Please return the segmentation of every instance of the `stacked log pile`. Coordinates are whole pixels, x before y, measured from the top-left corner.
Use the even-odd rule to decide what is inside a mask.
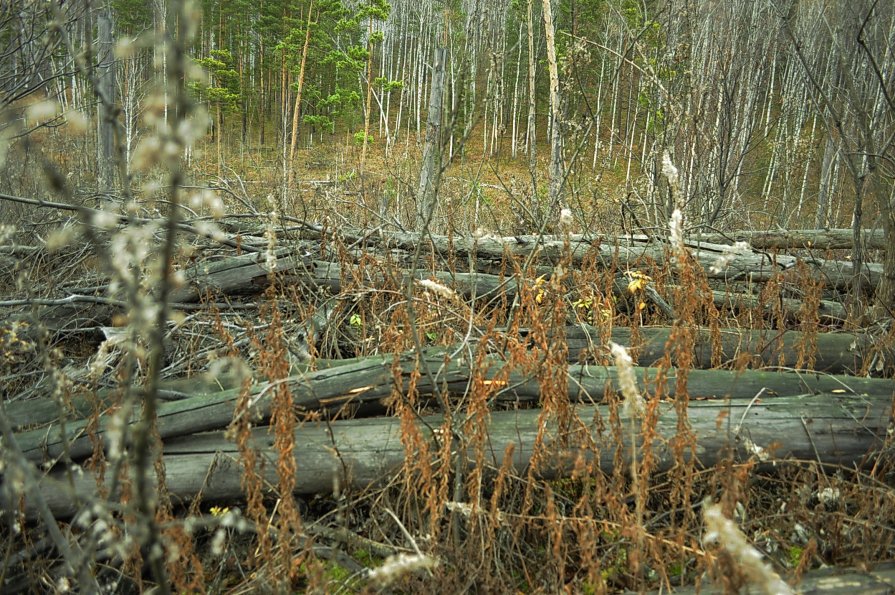
[[[241,396],[249,395],[254,444],[273,465],[277,456],[266,428],[275,387],[286,384],[302,424],[295,430],[296,491],[305,495],[331,491],[335,475],[342,486],[363,486],[385,480],[402,467],[406,454],[398,436],[400,421],[387,415],[396,397],[412,389],[423,401],[419,430],[434,442],[444,422],[444,403],[460,410],[474,377],[497,383],[487,428],[494,467],[509,446],[518,472],[529,466],[541,423],[548,423],[550,441],[558,445],[539,474],[561,476],[582,456],[607,468],[632,455],[630,436],[621,439],[600,429],[610,416],[619,378],[605,351],[610,341],[630,347],[640,367],[635,370],[643,392],[661,402],[657,430],[660,444],[669,444],[679,427],[677,361],[675,285],[671,282],[637,300],[654,301],[666,326],[612,327],[610,320],[588,324],[579,319],[553,331],[567,355],[567,400],[573,405],[574,423],[561,426],[541,409],[540,368],[516,368],[494,340],[473,332],[455,344],[347,359],[311,358],[308,349],[337,322],[330,314],[351,280],[351,291],[374,291],[386,284],[401,288],[426,279],[449,288],[474,310],[477,304],[514,299],[526,274],[548,279],[560,266],[608,271],[605,285],[619,305],[637,313],[625,271],[662,269],[669,260],[667,246],[646,238],[547,237],[469,238],[349,231],[338,234],[340,252],[329,248],[333,237],[317,226],[291,228],[290,241],[268,255],[261,233],[240,229],[237,221],[222,244],[231,251],[180,266],[184,281],[170,296],[175,309],[197,315],[209,309],[253,315],[271,281],[315,303],[316,310],[291,327],[301,348],[289,377],[271,382],[259,378],[188,373],[171,363],[156,421],[171,495],[181,500],[238,498],[241,494],[239,453],[227,433]],[[794,458],[849,466],[869,462],[883,445],[892,412],[892,379],[873,377],[892,364],[891,346],[879,332],[845,331],[846,310],[836,298],[852,279],[850,262],[767,252],[784,240],[763,238],[765,250],[732,250],[713,237],[688,246],[694,264],[713,285],[710,299],[720,311],[750,310],[757,318],[775,312],[796,323],[804,312],[802,300],[778,294],[772,305],[759,292],[765,282],[794,283],[796,274],[822,281],[824,292],[815,305],[822,332],[766,324],[755,329],[688,327],[687,367],[686,374],[687,422],[697,438],[697,464],[710,467],[723,456],[760,457],[762,462]],[[7,394],[6,414],[25,459],[50,470],[40,488],[53,514],[70,517],[97,488],[94,477],[72,475],[70,466],[111,447],[110,426],[136,423],[141,414],[136,403],[122,416],[119,388],[76,390],[67,399]],[[67,294],[2,302],[11,316],[28,319],[25,305],[58,337],[110,335],[113,323],[126,305],[108,297],[102,281],[88,288],[71,287]],[[532,347],[528,328],[493,329],[503,340]],[[663,445],[655,454],[658,469],[667,468],[673,460]],[[815,242],[839,249],[842,239],[834,233]],[[363,266],[363,258],[384,254],[385,266]],[[804,236],[789,233],[793,246],[807,246]],[[866,267],[872,281],[880,274],[878,265]],[[712,268],[720,255],[727,255],[725,268]]]

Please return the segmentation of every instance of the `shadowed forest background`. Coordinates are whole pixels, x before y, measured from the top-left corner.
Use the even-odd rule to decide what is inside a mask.
[[[393,0],[0,2],[0,532],[0,590],[195,592],[290,591],[608,592],[705,587],[784,593],[824,566],[853,567],[866,589],[892,587],[895,493],[892,464],[895,274],[895,6],[882,1]],[[859,573],[878,564],[890,575]]]

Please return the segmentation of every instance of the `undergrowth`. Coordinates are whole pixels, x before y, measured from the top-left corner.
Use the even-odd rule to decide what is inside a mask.
[[[689,425],[687,380],[700,330],[708,331],[712,367],[751,368],[755,358],[722,359],[721,331],[745,325],[774,332],[801,330],[794,367],[810,371],[815,361],[818,334],[827,331],[816,309],[823,287],[804,270],[765,284],[763,301],[775,303],[773,292],[798,292],[804,304],[796,321],[780,310],[744,312],[716,306],[708,278],[684,250],[667,255],[675,270],[653,262],[642,272],[655,286],[672,295],[675,318],[669,321],[634,284],[620,297],[612,282],[617,274],[586,257],[575,267],[566,248],[548,275],[509,255],[499,265],[508,284],[500,293],[470,301],[440,281],[414,282],[406,292],[399,261],[350,248],[337,233],[321,238],[319,252],[334,255],[342,273],[339,294],[312,296],[273,271],[255,314],[221,311],[218,297],[208,295],[206,308],[191,315],[182,328],[209,328],[177,343],[195,373],[204,368],[195,357],[230,372],[230,385],[240,394],[227,435],[236,443],[243,500],[178,502],[160,490],[156,518],[166,546],[166,573],[177,590],[367,592],[386,588],[399,591],[603,592],[665,588],[711,580],[733,591],[753,579],[735,554],[706,542],[703,513],[711,500],[779,572],[793,579],[818,566],[864,563],[891,558],[895,534],[889,521],[895,512],[891,465],[882,456],[859,468],[836,467],[808,461],[780,460],[770,469],[758,455],[743,461],[733,443],[713,468],[700,468],[696,436]],[[359,409],[294,407],[288,379],[347,357],[392,355],[391,392],[379,400],[379,412],[398,419],[405,466],[384,483],[363,487],[335,483],[330,494],[309,498],[293,495],[303,465],[295,429],[358,413]],[[644,399],[636,416],[624,408],[630,396],[610,388],[589,398],[606,406],[605,415],[582,419],[570,399],[566,329],[586,321],[599,327],[598,343],[582,357],[597,364],[615,364],[606,347],[613,328],[631,329],[630,353],[637,355],[642,340],[638,334],[653,324],[671,325],[664,356],[650,376],[631,385]],[[418,391],[426,371],[406,373],[398,361],[417,344],[427,349],[447,349],[443,358],[467,358],[473,372],[462,391],[434,378],[436,390]],[[539,411],[538,431],[521,467],[513,447],[494,453],[487,429],[493,410],[534,408]],[[42,526],[19,520],[5,528],[7,572],[22,572],[23,552],[40,548]],[[308,349],[328,357],[298,358],[290,348],[299,327],[330,299],[336,300],[334,320]],[[123,565],[99,565],[95,572],[117,585],[148,586],[137,549],[121,551]],[[103,515],[108,540],[124,534],[134,520],[127,511],[127,484],[109,514]],[[519,374],[538,384],[538,402],[507,399]],[[33,583],[58,586],[52,556],[27,572]],[[256,416],[256,382],[265,382],[273,404],[269,420]],[[666,444],[657,427],[660,409],[677,412],[677,428]],[[110,471],[98,442],[91,470],[100,479]],[[614,450],[606,454],[591,438],[593,432],[613,436]],[[668,449],[674,459],[660,469],[654,450]],[[92,529],[75,523],[62,525],[76,537]],[[432,254],[423,269],[435,272],[445,266]],[[773,367],[784,354],[782,349],[762,358]],[[439,424],[421,423],[421,415],[442,414]],[[556,460],[565,458],[566,474],[556,475]],[[92,417],[93,428],[103,411],[97,406]],[[721,413],[718,431],[728,423]]]
[[[40,470],[14,448],[16,437],[3,409],[3,511],[0,585],[11,590],[90,591],[92,579],[108,591],[247,592],[603,592],[661,590],[710,581],[731,592],[753,582],[782,590],[777,573],[793,581],[819,566],[872,564],[895,556],[895,490],[891,428],[877,452],[853,467],[780,457],[741,442],[727,408],[719,407],[714,426],[721,447],[710,467],[693,425],[690,377],[697,368],[742,372],[754,368],[820,376],[818,338],[831,331],[854,331],[857,317],[839,321],[822,312],[822,300],[839,297],[805,265],[776,273],[758,287],[711,277],[684,244],[679,219],[661,257],[632,262],[599,251],[612,237],[573,243],[569,225],[560,224],[549,248],[544,237],[499,238],[492,232],[537,232],[514,212],[513,181],[494,176],[491,186],[472,197],[469,178],[447,180],[435,229],[448,235],[420,235],[400,245],[395,225],[416,212],[409,198],[392,197],[393,211],[383,216],[380,174],[397,188],[408,186],[408,168],[384,161],[378,174],[348,175],[308,192],[274,194],[265,203],[230,185],[223,189],[229,208],[253,211],[199,231],[219,209],[202,193],[191,204],[190,234],[167,259],[154,247],[122,261],[128,237],[153,238],[165,229],[157,219],[133,220],[127,206],[108,207],[115,220],[99,222],[101,212],[79,207],[86,231],[76,233],[102,257],[72,252],[40,254],[16,269],[19,292],[29,279],[43,290],[87,294],[109,314],[98,323],[74,313],[74,331],[35,307],[0,327],[0,394],[9,404],[47,400],[60,420],[54,433],[83,417],[93,453],[86,463],[71,456],[72,440]],[[217,454],[198,493],[184,499],[168,490],[170,448],[188,449],[183,440],[165,444],[151,411],[186,394],[232,398],[232,417],[219,432],[233,448]],[[154,302],[185,285],[180,275],[253,254],[266,273],[241,290],[250,298],[205,288],[198,303]],[[401,466],[366,482],[380,452],[370,445],[355,469],[349,465],[354,445],[336,440],[346,423],[372,417],[394,419],[394,442],[404,455]],[[302,492],[308,462],[303,429],[323,429],[331,439],[332,485],[312,495]],[[892,377],[895,327],[872,328],[853,374]],[[311,374],[371,361],[370,383],[315,401]],[[55,473],[65,496],[85,477],[94,491],[73,503],[74,514],[48,519],[38,498],[42,473]],[[501,449],[491,432],[494,415],[508,411],[533,414],[535,421]],[[168,200],[151,199],[133,209],[162,208],[177,223],[185,172],[172,167]],[[669,330],[660,358],[640,363],[650,333],[660,326]],[[726,349],[726,335],[761,330],[759,342]],[[584,380],[609,366],[616,379],[588,393]],[[239,487],[227,497],[215,497],[221,468]],[[500,256],[480,257],[476,242],[502,245]],[[569,338],[587,329],[587,346],[570,353]],[[746,293],[759,298],[750,305],[734,304],[729,297]],[[598,220],[615,206],[600,203],[587,216]],[[609,216],[599,233],[614,234],[620,226]],[[795,345],[776,340],[792,330],[801,332]],[[526,257],[511,251],[526,241],[535,246]],[[624,347],[612,342],[619,329],[628,333]]]

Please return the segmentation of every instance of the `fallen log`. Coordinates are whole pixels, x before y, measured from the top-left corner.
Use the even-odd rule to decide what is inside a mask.
[[[263,289],[271,272],[270,265],[263,254],[246,254],[225,259],[213,265],[201,264],[182,271],[187,283],[171,292],[171,300],[175,302],[196,302],[208,292],[232,295],[259,294]],[[709,278],[763,282],[784,271],[794,268],[799,259],[784,255],[775,256],[773,262],[768,255],[752,253],[735,257],[723,271],[708,270],[727,249],[721,246],[702,245],[689,252],[706,271]],[[343,272],[341,264],[333,262],[280,252],[273,270],[288,282],[316,287],[327,287],[338,294],[343,279],[359,272],[356,267]],[[666,246],[659,244],[623,246],[609,246],[582,241],[568,246],[574,264],[580,265],[588,254],[595,253],[599,262],[608,267],[616,265],[623,269],[642,267],[649,262],[667,261]],[[540,242],[509,239],[506,243],[489,240],[463,247],[461,239],[455,238],[450,245],[441,246],[444,250],[455,249],[457,258],[472,250],[479,258],[502,259],[505,252],[515,256],[526,257],[536,250],[548,262],[559,262],[565,248],[563,242],[554,240]],[[482,273],[465,273],[423,270],[399,272],[402,276],[418,279],[434,279],[454,286],[465,295],[475,292],[478,296],[489,296],[502,289],[512,292],[516,281]],[[807,264],[813,275],[821,277],[829,287],[846,288],[852,279],[852,264],[844,261],[814,261]],[[881,265],[867,264],[871,285],[877,282],[881,273]],[[370,285],[382,284],[383,278],[372,273],[370,277]],[[400,241],[399,246],[411,247]]]
[[[866,595],[890,595],[895,592],[895,563],[887,562],[868,569],[831,567],[808,570],[799,581],[787,581],[794,586],[797,593],[816,595],[851,595],[862,592]],[[680,595],[726,595],[730,590],[704,582],[698,586],[675,586],[672,591],[665,590],[648,592],[649,595],[660,595],[670,592]],[[626,591],[625,594],[633,594],[633,591]]]
[[[232,296],[258,295],[269,285],[270,273],[265,262],[259,255],[251,254],[231,258],[217,264],[213,270],[195,266],[184,273],[188,283],[172,291],[172,300],[176,302],[195,302],[208,293],[222,293]],[[337,263],[286,256],[277,260],[276,271],[282,283],[314,288],[325,288],[336,295],[344,290],[343,280],[366,277],[366,286],[381,287],[386,278],[376,271],[365,273],[353,264],[345,267]],[[480,272],[470,273],[419,270],[415,271],[397,270],[397,281],[432,279],[452,288],[465,297],[492,298],[502,294],[511,297],[518,291],[516,277],[503,277]],[[752,294],[732,294],[714,290],[711,297],[717,306],[736,310],[746,308],[768,311],[778,306],[789,318],[797,318],[801,315],[802,301],[781,297],[775,305],[763,303],[760,297]],[[825,320],[841,321],[847,317],[844,307],[837,302],[821,299],[817,313]],[[613,293],[618,297],[629,297],[626,279],[618,278],[613,285]]]
[[[691,236],[691,240],[721,244],[742,241],[748,242],[753,248],[765,250],[776,249],[813,249],[818,250],[851,249],[854,244],[853,230],[849,228],[839,229],[804,229],[769,231],[735,231],[724,233],[707,233]],[[866,249],[886,249],[884,230],[880,228],[862,230],[862,241]]]
[[[264,254],[249,253],[215,262],[198,264],[182,271],[186,282],[171,292],[171,301],[182,309],[192,309],[193,305],[208,294],[224,294],[231,298],[259,295],[268,287],[272,272]],[[325,288],[335,295],[343,291],[345,279],[370,287],[381,287],[386,278],[383,272],[296,255],[288,250],[280,250],[273,269],[281,282],[315,289]],[[72,295],[55,300],[45,300],[49,308],[42,312],[41,319],[48,328],[63,332],[93,330],[109,323],[115,313],[122,310],[124,306],[112,300],[94,296]],[[517,279],[481,272],[465,273],[422,269],[414,271],[397,269],[395,281],[433,279],[454,289],[466,298],[474,297],[488,299],[503,294],[511,297],[517,292]],[[801,316],[802,303],[797,299],[781,298],[773,305],[763,303],[758,295],[713,291],[712,298],[716,306],[736,310],[746,308],[766,311],[779,307],[789,319]],[[712,276],[733,280],[748,277],[755,281],[765,281],[785,268],[794,266],[796,261],[784,256],[777,257],[777,266],[771,267],[764,255],[758,255],[760,262],[742,262]],[[631,248],[617,252],[625,268],[637,267],[647,264],[640,260],[641,255],[654,260],[665,258],[663,245],[653,245],[651,254]],[[822,319],[835,322],[845,320],[848,314],[840,303],[821,299],[818,312]],[[827,269],[844,263],[821,262],[814,274],[833,275],[836,285],[847,284],[851,276]],[[612,290],[616,297],[628,299],[627,279],[619,276],[613,284]],[[702,250],[703,260],[710,266],[721,252]],[[543,248],[550,261],[560,258],[554,247],[548,244]],[[579,261],[592,244],[579,244]],[[551,274],[553,269],[542,267],[538,274]],[[536,248],[522,242],[522,248],[529,251]],[[600,257],[611,261],[614,255],[608,253]],[[600,251],[607,247],[597,246]]]
[[[268,285],[271,272],[262,255],[250,254],[230,258],[220,262],[211,270],[200,267],[193,267],[184,272],[186,283],[172,292],[171,299],[175,302],[195,302],[208,293],[222,293],[232,296],[260,294]],[[336,294],[342,292],[344,279],[364,279],[371,286],[381,286],[386,279],[381,273],[372,270],[366,273],[356,266],[343,267],[339,263],[292,256],[288,255],[277,259],[274,271],[283,283],[292,284],[314,288],[324,287]],[[417,280],[434,279],[453,286],[464,295],[491,296],[504,289],[511,294],[515,292],[516,282],[513,278],[503,279],[495,275],[480,273],[453,273],[442,271],[432,272],[421,269],[412,273],[408,271],[396,271],[400,282],[410,277]]]
[[[716,307],[733,311],[754,310],[764,313],[771,313],[778,308],[788,320],[799,320],[803,315],[803,302],[798,299],[779,297],[773,303],[762,299],[760,295],[741,293],[732,293],[725,291],[713,290],[711,296]],[[846,320],[848,316],[845,308],[841,303],[830,300],[818,300],[817,314],[822,321],[835,322],[841,322]]]
[[[746,366],[752,369],[769,366],[795,367],[800,363],[799,350],[806,350],[803,363],[813,356],[813,370],[837,374],[856,374],[863,369],[864,356],[874,345],[874,339],[868,335],[848,333],[818,333],[812,336],[797,331],[759,330],[724,328],[718,330],[718,350],[716,354],[712,330],[705,328],[694,329],[695,339],[692,354],[694,367],[705,369],[716,367],[713,362],[716,358],[722,366]],[[614,327],[607,340],[629,347],[638,365],[649,367],[657,365],[666,355],[666,347],[674,332],[673,327],[642,327],[635,330],[628,327]],[[605,354],[605,347],[600,330],[588,325],[567,326],[565,333],[570,362],[594,361],[597,354]],[[673,353],[670,360],[673,365],[678,365]]]
[[[348,241],[412,252],[421,244],[425,252],[458,258],[471,257],[499,261],[508,255],[525,259],[534,254],[540,263],[557,264],[567,253],[573,265],[580,265],[586,260],[592,260],[603,267],[636,268],[648,262],[668,262],[676,268],[676,263],[668,259],[669,248],[667,244],[647,238],[607,238],[585,235],[571,235],[567,238],[551,236],[472,237],[427,235],[423,237],[416,233],[384,233],[374,234],[348,231],[341,233]],[[704,242],[686,242],[689,254],[710,279],[737,280],[765,282],[777,274],[794,268],[799,261],[804,262],[813,276],[823,278],[828,287],[846,289],[851,282],[854,272],[853,263],[846,261],[800,258],[783,254],[773,255],[753,251],[731,254],[729,245]],[[882,273],[882,264],[865,263],[864,273],[868,275],[871,285],[877,284]],[[713,266],[723,254],[731,256],[723,270],[714,270]]]
[[[692,367],[705,369],[715,367],[716,357],[722,366],[757,368],[768,366],[796,367],[799,363],[799,350],[807,349],[806,357],[813,355],[813,370],[836,374],[857,374],[863,369],[866,354],[872,349],[879,349],[871,335],[847,333],[819,333],[812,337],[796,331],[756,330],[724,328],[718,330],[720,352],[715,353],[714,336],[708,328],[695,329]],[[47,398],[7,402],[6,411],[12,426],[17,430],[44,425],[56,421],[63,412],[70,419],[87,418],[95,409],[104,410],[116,403],[113,391],[103,390],[94,395],[75,395],[64,406],[57,399]],[[657,366],[664,359],[668,342],[673,332],[672,327],[643,327],[636,330],[626,327],[613,327],[605,340],[628,346],[636,362],[643,367]],[[569,364],[606,362],[607,352],[603,334],[597,327],[581,324],[565,327],[563,333],[567,347]],[[163,401],[175,401],[198,395],[219,393],[223,389],[231,389],[239,384],[232,379],[198,375],[192,378],[163,381],[159,394]],[[348,365],[360,360],[317,360],[312,363],[318,368]],[[524,340],[531,331],[522,329],[518,338]],[[890,348],[884,351],[890,360],[895,358]],[[671,365],[678,365],[673,352],[670,359]]]
[[[752,396],[689,402],[686,424],[696,437],[695,459],[700,467],[710,467],[732,452],[737,459],[755,458],[766,464],[786,459],[804,460],[852,467],[883,446],[891,411],[892,397],[833,394],[802,394],[755,400]],[[506,448],[512,447],[512,469],[523,474],[538,452],[536,474],[551,479],[569,474],[581,456],[608,472],[620,459],[627,469],[632,456],[629,422],[622,414],[619,429],[611,429],[609,405],[576,406],[570,424],[560,430],[554,416],[545,416],[542,410],[516,410],[491,413],[486,422],[487,450],[483,453],[468,452],[467,460],[475,461],[480,453],[487,468],[500,468]],[[389,417],[302,424],[295,432],[296,494],[330,494],[337,483],[344,489],[360,489],[387,479],[401,470],[405,460],[400,419]],[[221,431],[164,440],[164,459],[167,488],[175,501],[185,504],[200,495],[204,500],[237,499],[244,496],[241,484],[243,469],[236,446]],[[55,516],[69,518],[96,496],[96,478],[63,470],[52,471],[39,488]],[[667,470],[676,462],[670,446],[680,430],[674,403],[662,404],[650,452],[655,471]],[[266,427],[253,429],[253,443],[267,462],[259,471],[271,484],[276,486],[274,437]],[[443,417],[430,415],[416,423],[421,435],[434,443],[433,428],[443,428]],[[33,504],[25,493],[25,511],[33,517]],[[538,446],[537,435],[545,428],[544,441]],[[438,432],[439,436],[451,436],[452,432]]]
[[[270,417],[273,389],[280,384],[288,385],[296,408],[303,411],[329,410],[369,403],[383,403],[396,389],[405,394],[414,375],[417,393],[426,397],[442,391],[447,397],[467,395],[475,373],[500,384],[492,399],[504,402],[538,402],[540,389],[536,373],[525,373],[517,369],[503,370],[508,364],[495,357],[487,358],[485,369],[475,372],[463,356],[451,358],[447,351],[439,349],[421,355],[375,356],[350,364],[293,377],[274,383],[262,383],[252,387],[251,420],[256,423]],[[690,398],[774,399],[777,395],[844,393],[891,399],[894,386],[890,379],[876,379],[808,373],[788,373],[757,371],[688,370],[687,375],[687,393]],[[110,427],[120,424],[107,414],[102,415],[92,438],[88,431],[88,420],[68,421],[17,434],[17,440],[26,457],[36,463],[53,462],[66,455],[75,461],[93,453],[95,439],[108,445]],[[157,431],[162,440],[226,427],[233,419],[240,388],[158,404]],[[584,364],[569,366],[567,395],[570,402],[602,402],[608,384],[617,392],[618,380],[616,368]],[[634,369],[641,386],[647,393],[676,397],[676,371],[642,367]],[[124,420],[131,424],[139,422],[140,412],[134,411]],[[396,374],[400,374],[403,385],[395,387]],[[666,380],[660,385],[655,382],[662,373]]]
[[[737,230],[717,233],[700,233],[691,235],[687,239],[693,242],[705,242],[717,244],[730,244],[737,241],[745,241],[754,248],[762,250],[781,249],[806,249],[827,250],[850,249],[854,242],[853,230],[849,228],[825,228],[821,229]],[[384,242],[411,250],[418,236],[412,233],[356,230],[340,231],[349,243],[371,243]],[[647,243],[655,241],[655,237],[642,234],[618,235],[588,234],[568,234],[570,242],[601,242],[606,244]],[[263,225],[222,220],[217,224],[229,234],[241,234],[245,241],[254,240],[256,244],[263,247],[266,243]],[[887,245],[883,228],[868,228],[860,232],[865,249],[885,249]],[[298,232],[303,238],[320,239],[324,231],[321,227],[304,224],[287,228],[286,232]],[[444,245],[447,236],[432,236],[431,242],[439,247]],[[562,241],[565,237],[549,235],[543,238],[549,241]],[[528,241],[537,236],[521,235],[511,237]],[[497,239],[492,237],[484,239]]]

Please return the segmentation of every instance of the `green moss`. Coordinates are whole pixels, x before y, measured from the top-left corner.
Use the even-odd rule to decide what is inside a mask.
[[[802,556],[804,552],[804,548],[797,546],[791,546],[788,550],[788,561],[790,566],[794,567],[798,566],[801,560]]]
[[[359,563],[368,568],[375,568],[379,566],[383,563],[384,559],[378,556],[373,555],[371,552],[363,548],[361,548],[352,552],[352,557]]]
[[[348,569],[334,562],[330,562],[326,564],[325,571],[326,578],[331,582],[347,582],[350,578],[352,574]]]

